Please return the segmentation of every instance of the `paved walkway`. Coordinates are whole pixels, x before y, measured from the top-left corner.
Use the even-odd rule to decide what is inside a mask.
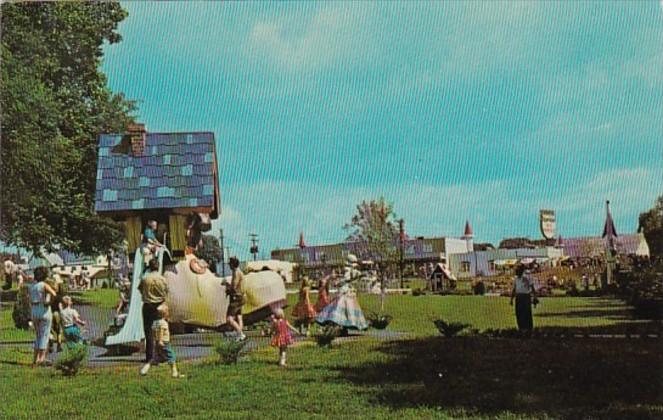
[[[214,345],[218,340],[229,340],[235,338],[218,332],[206,331],[189,334],[173,335],[172,344],[179,360],[201,359],[212,354]],[[78,305],[77,309],[87,324],[83,331],[84,337],[91,343],[96,339],[103,336],[113,318],[114,310],[90,305]],[[108,349],[91,344],[89,348],[89,366],[94,367],[134,364],[138,365],[143,361],[144,353],[139,351],[129,355],[108,355]],[[363,332],[351,332],[350,336],[336,338],[339,342],[356,340],[367,335],[382,340],[390,340],[409,337],[412,335],[406,333],[387,330],[370,330]],[[588,335],[571,333],[563,336],[558,334],[539,338],[597,338],[601,339],[632,338],[660,338],[659,334],[651,334],[646,337],[635,335],[628,336],[624,334],[592,334]],[[246,349],[249,351],[269,345],[269,337],[261,336],[258,331],[248,331]],[[22,342],[0,343],[1,346],[24,347],[32,346],[30,341],[20,341]],[[49,355],[49,359],[54,360],[58,354],[54,353]],[[296,341],[302,341],[303,337],[296,337]]]
[[[139,364],[143,362],[144,353],[139,351],[129,355],[109,355],[106,348],[97,346],[93,343],[95,339],[100,338],[107,329],[113,318],[114,310],[91,305],[78,305],[76,308],[87,324],[83,331],[83,336],[91,343],[89,347],[89,367],[101,367],[122,364]],[[211,331],[206,331],[187,334],[173,335],[171,343],[179,360],[187,360],[204,358],[213,353],[214,343],[220,340],[232,340],[233,336]],[[406,336],[402,333],[390,331],[380,331],[370,330],[362,333],[353,333],[349,336],[336,339],[341,341],[354,339],[364,336],[371,336],[386,340]],[[249,351],[269,345],[269,337],[261,336],[258,331],[247,331],[248,338],[245,349]],[[23,341],[1,344],[0,345],[26,347],[31,345],[31,341]],[[50,353],[48,359],[53,360],[58,357],[58,353]],[[302,341],[303,337],[296,337],[296,341]]]

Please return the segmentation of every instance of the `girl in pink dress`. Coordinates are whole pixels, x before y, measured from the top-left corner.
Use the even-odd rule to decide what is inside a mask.
[[[274,311],[272,318],[272,324],[273,336],[271,342],[271,346],[279,348],[279,360],[278,364],[283,367],[286,366],[286,351],[288,346],[294,342],[291,333],[292,330],[295,334],[299,332],[285,319],[284,311],[280,308],[279,308]]]

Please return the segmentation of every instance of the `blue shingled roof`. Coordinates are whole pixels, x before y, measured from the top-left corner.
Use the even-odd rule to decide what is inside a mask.
[[[102,134],[99,139],[95,208],[96,212],[155,209],[163,208],[216,207],[216,199],[214,194],[216,182],[215,142],[213,132],[199,133],[147,133],[146,145],[142,156],[134,156],[122,134]]]

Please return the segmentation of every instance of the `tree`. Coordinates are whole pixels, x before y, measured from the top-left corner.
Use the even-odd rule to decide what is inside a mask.
[[[218,263],[222,261],[223,255],[223,251],[217,238],[211,235],[202,235],[202,245],[195,253],[196,257],[200,258],[206,261],[210,265],[210,270],[216,273],[216,267]]]
[[[505,249],[530,248],[533,248],[534,246],[532,242],[529,238],[523,237],[517,237],[513,238],[508,238],[504,239],[499,243],[498,248]]]
[[[646,239],[650,249],[650,253],[652,256],[663,257],[663,194],[657,198],[657,199],[653,208],[640,214],[639,219],[639,232],[643,233]]]
[[[387,203],[383,197],[377,200],[363,201],[356,207],[357,212],[352,218],[350,223],[343,226],[349,232],[348,241],[356,242],[356,251],[360,259],[372,261],[376,270],[383,291],[388,276],[394,273],[399,260],[399,244],[398,240],[399,230],[392,204]]]
[[[105,75],[99,71],[105,42],[112,44],[121,41],[116,25],[128,15],[117,3],[49,2],[35,3],[2,3],[2,112],[2,141],[0,145],[0,239],[8,243],[27,248],[37,254],[61,248],[86,254],[105,252],[121,241],[122,235],[117,224],[94,214],[94,201],[98,135],[103,132],[123,132],[136,106],[122,95],[112,93],[108,87]]]

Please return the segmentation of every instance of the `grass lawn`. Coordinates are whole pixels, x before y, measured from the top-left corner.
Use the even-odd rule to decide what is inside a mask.
[[[595,418],[659,418],[663,414],[660,369],[663,358],[658,340],[528,340],[473,338],[444,339],[437,336],[417,339],[381,342],[368,338],[336,344],[333,349],[321,349],[311,343],[303,343],[288,351],[289,368],[281,369],[275,365],[276,351],[270,348],[261,349],[249,355],[236,366],[219,366],[209,362],[185,363],[180,368],[187,378],[176,380],[167,377],[167,367],[155,367],[148,377],[140,378],[136,366],[86,370],[75,378],[61,378],[50,369],[26,367],[30,358],[29,349],[0,347],[0,386],[3,390],[3,415],[12,418],[42,417],[59,418],[162,418],[166,417],[199,418],[309,418],[313,417],[410,418],[577,418],[591,415]]]
[[[430,319],[437,318],[472,323],[477,329],[513,327],[513,309],[506,298],[471,296],[424,296],[394,295],[386,297],[386,311],[395,317],[388,329],[412,333],[410,338],[382,342],[370,337],[337,342],[332,349],[322,349],[309,341],[297,345],[288,352],[289,368],[281,369],[275,365],[276,349],[264,348],[251,353],[235,366],[219,366],[206,359],[181,364],[185,379],[171,380],[165,367],[158,367],[146,378],[138,377],[138,365],[88,369],[75,378],[63,378],[50,368],[30,369],[31,353],[30,345],[0,344],[0,388],[4,399],[0,418],[66,417],[71,418],[160,418],[167,417],[200,418],[308,418],[312,417],[413,418],[583,418],[660,418],[663,414],[663,403],[661,339],[493,339],[485,337],[440,338]],[[543,298],[534,322],[540,326],[579,326],[609,332],[639,323],[629,320],[627,308],[618,301],[594,298]],[[10,308],[0,310],[0,337],[32,338],[32,332],[13,331]],[[113,307],[117,291],[104,289],[82,293],[82,300]],[[360,295],[360,302],[366,312],[379,309],[379,296]],[[297,296],[290,296],[292,308]]]
[[[94,290],[78,291],[73,291],[69,293],[73,298],[75,304],[86,304],[99,306],[105,308],[114,308],[117,306],[119,299],[119,289],[92,289]]]
[[[26,341],[34,339],[34,332],[30,330],[19,330],[14,327],[14,322],[12,318],[12,311],[11,307],[5,306],[0,311],[0,342],[17,341]]]
[[[422,337],[439,334],[431,320],[439,318],[449,321],[468,323],[479,330],[516,327],[514,309],[509,303],[509,298],[493,296],[445,296],[425,295],[421,296],[403,295],[388,295],[385,300],[385,313],[392,315],[394,319],[387,329],[395,331],[408,332]],[[660,323],[656,324],[645,321],[631,321],[627,307],[620,301],[612,299],[571,297],[540,298],[541,303],[534,311],[535,327],[567,327],[584,328],[593,332],[622,332],[629,328],[643,328],[656,331],[660,330]],[[361,294],[359,298],[360,304],[366,315],[372,311],[380,311],[380,296]],[[297,296],[289,294],[289,314],[297,300]]]

